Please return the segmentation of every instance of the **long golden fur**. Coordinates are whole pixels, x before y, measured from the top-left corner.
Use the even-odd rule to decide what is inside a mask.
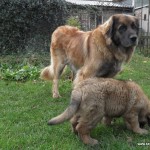
[[[98,143],[98,141],[90,137],[90,131],[95,127],[97,123],[101,121],[104,116],[107,124],[111,123],[112,117],[123,117],[127,126],[127,128],[131,130],[136,133],[142,134],[146,134],[149,132],[145,129],[142,129],[146,123],[150,126],[150,102],[141,89],[138,85],[133,82],[129,81],[121,81],[109,78],[105,79],[101,78],[90,78],[81,82],[75,86],[72,92],[71,98],[71,102],[67,109],[63,113],[56,117],[51,119],[48,123],[49,125],[53,125],[61,123],[67,120],[71,119],[71,122],[74,132],[79,134],[82,141],[86,144],[91,144],[93,145]]]
[[[87,78],[92,77],[114,77],[119,71],[120,73],[122,63],[125,63],[129,61],[133,53],[138,40],[137,35],[138,37],[138,20],[136,17],[129,15],[118,14],[110,17],[104,24],[100,25],[95,29],[91,31],[85,32],[80,30],[75,27],[67,26],[63,26],[59,27],[54,31],[52,35],[50,51],[51,55],[51,65],[43,69],[41,73],[41,78],[47,80],[53,80],[53,97],[59,97],[58,86],[58,81],[63,70],[66,65],[69,65],[71,69],[76,75],[74,82],[75,84]]]

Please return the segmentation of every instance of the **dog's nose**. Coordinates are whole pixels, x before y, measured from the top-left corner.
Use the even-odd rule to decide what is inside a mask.
[[[130,38],[133,43],[136,42],[137,38],[137,36],[135,35],[131,35]]]

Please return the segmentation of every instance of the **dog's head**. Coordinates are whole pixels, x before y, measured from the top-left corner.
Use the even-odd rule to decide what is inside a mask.
[[[119,46],[121,46],[125,48],[132,47],[136,46],[138,42],[139,23],[138,19],[136,17],[129,15],[120,14],[116,14],[116,15],[111,16],[108,21],[107,20],[104,24],[106,31],[105,29],[106,38],[108,39],[109,43],[110,44],[111,44],[110,41],[118,47]]]

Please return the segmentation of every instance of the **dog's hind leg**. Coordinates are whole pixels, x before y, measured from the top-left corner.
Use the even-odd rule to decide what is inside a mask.
[[[58,91],[58,86],[60,75],[61,75],[66,64],[65,57],[63,53],[60,53],[62,52],[58,50],[59,52],[51,53],[52,54],[51,58],[52,58],[51,62],[53,70],[53,86],[52,88],[53,98],[57,98],[60,97],[59,90]]]
[[[61,75],[63,70],[65,66],[66,65],[60,62],[57,62],[54,67],[54,71],[53,86],[52,90],[53,94],[53,98],[57,98],[60,97],[59,90],[58,89],[59,87],[58,86],[60,75]]]

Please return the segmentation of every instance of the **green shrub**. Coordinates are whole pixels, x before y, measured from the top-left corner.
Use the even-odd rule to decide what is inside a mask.
[[[80,29],[81,27],[80,23],[78,18],[75,17],[72,17],[68,18],[68,20],[66,22],[67,25],[74,26]]]

